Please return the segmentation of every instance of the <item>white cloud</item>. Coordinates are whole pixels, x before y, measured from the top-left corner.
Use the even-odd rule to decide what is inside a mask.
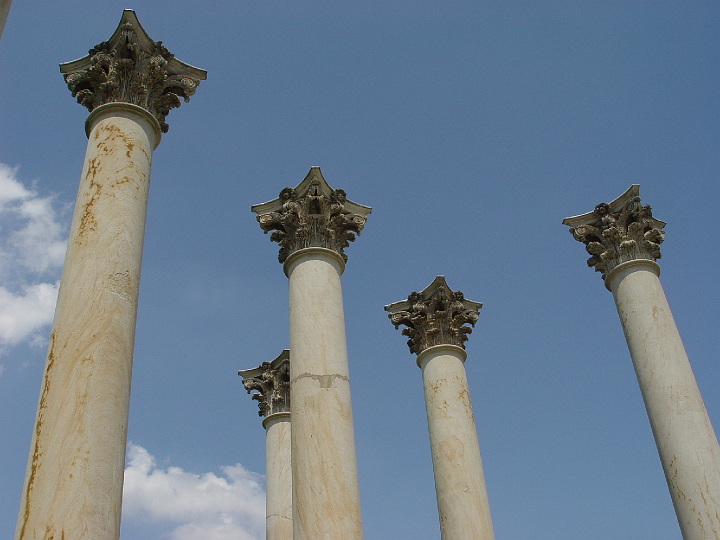
[[[54,283],[39,283],[32,285],[24,286],[19,294],[14,294],[4,287],[0,285],[0,345],[14,345],[26,339],[30,339],[31,343],[36,344],[39,337],[36,333],[43,327],[51,323],[58,290],[58,282]]]
[[[129,443],[128,448],[128,464],[125,470],[123,501],[123,519],[135,524],[144,522],[165,523],[170,530],[168,537],[172,540],[259,540],[264,537],[265,519],[265,496],[262,486],[262,476],[247,470],[239,464],[221,467],[222,475],[217,477],[214,473],[194,474],[172,466],[164,470],[157,467],[153,456],[142,447]]]
[[[0,352],[26,340],[32,345],[42,345],[45,341],[43,329],[51,323],[58,290],[58,279],[66,247],[65,230],[66,226],[65,211],[57,211],[54,197],[43,197],[19,181],[16,176],[17,169],[0,163]]]

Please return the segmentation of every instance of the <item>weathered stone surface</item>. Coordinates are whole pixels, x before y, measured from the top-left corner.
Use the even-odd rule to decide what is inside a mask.
[[[633,185],[622,195],[610,203],[599,203],[592,212],[564,219],[563,224],[568,225],[575,239],[585,244],[587,252],[591,255],[587,262],[588,266],[593,267],[605,277],[613,268],[626,261],[640,259],[655,260],[660,258],[660,245],[663,241],[665,223],[652,217],[651,207],[640,205],[639,185]]]
[[[676,325],[657,274],[657,265],[651,261],[640,260],[628,262],[616,268],[609,278],[609,285],[614,297],[663,468],[684,540],[714,540],[720,537],[720,449]]]
[[[251,207],[252,211],[258,214],[257,219],[264,233],[272,232],[270,239],[280,244],[279,261],[284,264],[289,255],[299,250],[310,247],[320,247],[330,249],[342,256],[343,260],[348,261],[343,249],[361,233],[371,208],[349,201],[343,190],[330,188],[318,167],[312,167],[303,181],[296,188],[284,188],[277,199]]]
[[[720,448],[706,410],[681,339],[659,279],[660,268],[655,261],[660,257],[659,246],[663,239],[663,222],[652,218],[649,206],[640,206],[639,187],[634,185],[612,203],[598,205],[595,211],[564,220],[576,239],[586,244],[588,252],[593,255],[587,262],[602,273],[606,287],[612,292],[628,346],[682,534],[684,540],[717,540],[720,536]]]
[[[437,276],[430,285],[420,292],[412,292],[407,299],[384,307],[396,329],[401,325],[406,325],[402,333],[410,338],[408,344],[411,353],[417,353],[417,361],[422,373],[434,476],[442,540],[493,540],[494,536],[483,471],[464,363],[466,357],[464,343],[478,319],[478,311],[483,304],[465,299],[462,291],[451,291],[443,276]]]
[[[311,247],[295,252],[288,260],[285,269],[289,279],[289,329],[292,358],[290,364],[292,431],[293,506],[294,540],[362,540],[362,530],[352,412],[341,281],[343,261],[335,251],[319,247]]]
[[[406,325],[401,334],[409,336],[408,345],[411,352],[418,354],[429,347],[442,344],[456,345],[464,348],[464,344],[478,319],[478,311],[483,304],[465,299],[461,291],[452,291],[447,285],[443,276],[437,276],[433,282],[421,292],[412,292],[405,301],[398,302],[385,306],[385,310],[389,312],[388,316],[396,329],[401,325]]]
[[[169,129],[165,119],[170,110],[181,105],[181,99],[187,102],[194,93],[200,81],[206,79],[206,72],[177,60],[159,41],[152,41],[142,27],[133,10],[125,10],[118,27],[109,40],[94,46],[86,57],[60,65],[60,69],[73,96],[90,111],[101,105],[112,102],[123,102],[138,105],[152,114],[158,121],[164,133]]]
[[[270,362],[264,362],[256,368],[238,371],[238,374],[243,377],[243,384],[248,393],[254,392],[251,398],[258,401],[259,415],[265,417],[278,412],[290,412],[289,350],[285,349],[280,355]]]
[[[422,373],[432,460],[442,540],[493,540],[494,536],[487,492],[464,363],[466,354],[458,345],[436,345],[421,352],[417,358]]]
[[[292,503],[291,424],[291,416],[289,412],[280,412],[267,416],[263,422],[266,430],[266,540],[293,540]]]
[[[88,57],[60,66],[74,95],[91,111],[85,123],[88,143],[73,215],[48,350],[16,532],[16,540],[44,539],[117,540],[119,535],[132,360],[144,232],[152,154],[160,139],[162,122],[168,110],[192,94],[204,72],[175,60],[160,44],[149,41],[132,11],[126,10],[112,39],[94,48]]]
[[[266,430],[266,540],[293,540],[292,504],[291,429],[289,367],[289,350],[285,349],[272,362],[264,362],[256,368],[238,371],[243,378],[243,384],[248,393],[255,392],[251,397],[259,402],[259,415],[264,417],[263,424]]]
[[[156,120],[143,109],[129,104],[116,103],[103,106],[91,114],[91,129],[73,217],[50,340],[16,532],[16,540],[43,538],[90,540],[117,540],[119,535],[132,359],[145,220],[152,151],[158,141],[159,132]]]

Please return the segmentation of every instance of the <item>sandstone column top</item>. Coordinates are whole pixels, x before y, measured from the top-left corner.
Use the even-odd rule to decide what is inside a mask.
[[[257,392],[252,395],[252,399],[257,400],[259,408],[259,416],[267,417],[273,414],[284,412],[290,412],[289,350],[285,349],[272,362],[264,362],[256,368],[238,371],[238,375],[244,378],[242,382],[248,393]]]
[[[200,81],[206,79],[207,72],[176,59],[163,45],[161,41],[153,42],[140,24],[134,10],[124,10],[118,27],[108,41],[103,42],[90,49],[88,56],[60,65],[60,69],[70,90],[79,103],[91,111],[104,104],[116,102],[130,103],[143,108],[156,118],[163,133],[169,131],[165,119],[170,110],[181,106],[180,97],[187,102],[194,93]]]
[[[269,239],[280,244],[279,262],[284,263],[291,254],[308,247],[319,247],[329,249],[335,252],[347,261],[344,250],[361,232],[372,208],[349,201],[342,189],[332,189],[324,178],[319,167],[313,166],[303,180],[294,188],[284,188],[275,200],[252,206],[251,210],[257,214],[257,220],[265,233],[273,231]]]
[[[587,252],[592,256],[586,261],[588,265],[601,273],[606,283],[608,274],[623,262],[642,260],[654,262],[661,257],[660,246],[664,239],[664,222],[653,218],[650,205],[640,205],[639,185],[632,185],[627,191],[611,202],[598,204],[593,211],[577,216],[565,218],[562,223],[570,227],[570,232],[576,240],[585,243]]]
[[[408,343],[411,353],[419,354],[427,348],[439,345],[452,345],[465,348],[464,343],[467,339],[479,317],[478,311],[482,307],[482,303],[465,299],[462,291],[452,291],[446,283],[444,276],[437,276],[432,283],[420,292],[412,292],[407,299],[385,306],[385,310],[389,312],[388,316],[397,330],[400,324],[407,326],[402,330],[402,334],[409,337]]]

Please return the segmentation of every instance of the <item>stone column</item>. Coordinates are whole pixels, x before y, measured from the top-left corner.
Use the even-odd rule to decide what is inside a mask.
[[[660,245],[664,237],[664,223],[652,217],[651,208],[640,204],[639,186],[633,185],[622,195],[609,204],[601,203],[591,212],[563,220],[576,240],[584,243],[589,254],[588,265],[601,273],[606,286],[613,294],[679,523],[684,540],[717,540],[720,536],[720,449],[659,279],[660,270],[656,260],[660,258]]]
[[[16,533],[16,540],[42,539],[116,540],[119,534],[132,356],[151,155],[167,125],[163,121],[170,108],[179,105],[179,96],[188,99],[205,73],[175,60],[165,48],[149,39],[132,11],[124,11],[119,27],[108,41],[94,47],[88,57],[60,66],[73,95],[91,111],[86,122],[88,145],[73,216],[54,320],[51,332]]]
[[[0,0],[0,36],[1,38],[4,28],[5,24],[11,4],[12,0]]]
[[[361,230],[371,209],[347,200],[344,191],[331,189],[317,167],[313,167],[296,189],[283,188],[278,199],[252,207],[263,231],[272,231],[271,240],[280,243],[279,258],[289,279],[290,345],[292,360],[290,367],[292,422],[293,518],[294,540],[354,540],[362,538],[355,446],[353,430],[341,284],[340,279],[347,259],[343,251]]]
[[[264,362],[257,368],[239,371],[238,374],[243,377],[243,384],[249,393],[255,391],[251,397],[259,402],[259,415],[264,417],[263,426],[266,430],[266,540],[293,540],[292,519],[292,480],[291,457],[291,425],[289,367],[289,350],[285,349],[273,362]]]
[[[437,276],[433,282],[420,293],[412,292],[407,300],[384,306],[395,328],[404,325],[403,334],[409,337],[408,345],[412,354],[417,353],[417,362],[422,371],[432,459],[442,540],[492,540],[494,536],[479,448],[464,364],[466,357],[464,343],[472,329],[468,326],[476,323],[481,303],[466,300],[460,291],[453,292],[447,285],[443,276]]]

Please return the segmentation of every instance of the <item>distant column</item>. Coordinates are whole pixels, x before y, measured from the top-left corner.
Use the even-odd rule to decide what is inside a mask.
[[[482,304],[465,299],[462,292],[450,290],[443,276],[437,276],[433,282],[420,293],[414,292],[405,300],[385,306],[394,327],[405,326],[402,333],[410,338],[408,343],[411,353],[417,353],[417,362],[422,372],[442,540],[492,540],[494,537],[488,500],[464,363],[466,356],[464,344],[475,323]]]
[[[362,532],[344,319],[340,276],[344,269],[346,258],[343,251],[361,230],[371,209],[347,200],[343,190],[330,188],[318,167],[313,167],[297,188],[283,188],[278,199],[252,207],[263,231],[273,231],[270,239],[280,244],[279,258],[289,279],[290,347],[292,358],[290,365],[292,428],[293,510],[294,540],[357,540],[362,538]]]
[[[243,377],[243,384],[248,393],[255,392],[251,397],[259,402],[259,415],[264,417],[262,424],[266,431],[266,540],[293,540],[292,523],[292,480],[291,457],[291,425],[289,367],[289,350],[285,349],[280,355],[271,362],[264,362],[257,368],[239,371],[238,374]]]
[[[664,238],[664,223],[652,217],[651,208],[640,204],[639,186],[633,185],[622,195],[609,204],[601,203],[591,212],[563,220],[576,240],[584,243],[589,254],[588,265],[601,273],[606,286],[613,294],[642,394],[670,492],[684,540],[717,540],[720,536],[720,449],[659,279],[660,268],[655,261],[660,257],[660,245]]]
[[[179,106],[181,96],[187,100],[206,73],[176,60],[165,48],[149,39],[132,11],[126,10],[115,33],[108,41],[95,46],[85,58],[60,66],[73,95],[91,111],[85,125],[89,140],[73,216],[55,315],[52,327],[15,539],[19,540],[39,539],[116,540],[119,535],[132,357],[151,156],[167,126],[163,120],[171,108]]]

